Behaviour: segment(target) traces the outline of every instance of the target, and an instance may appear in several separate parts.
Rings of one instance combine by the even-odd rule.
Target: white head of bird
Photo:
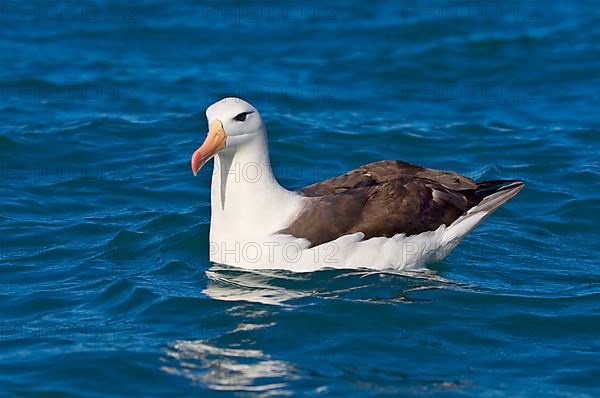
[[[231,157],[239,150],[254,144],[261,150],[266,149],[266,133],[264,124],[258,111],[249,103],[238,98],[230,97],[218,101],[207,108],[206,113],[209,128],[204,143],[194,152],[191,162],[192,170],[195,176],[200,168],[216,155]]]

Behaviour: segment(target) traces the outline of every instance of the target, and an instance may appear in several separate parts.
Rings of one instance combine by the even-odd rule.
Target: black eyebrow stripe
[[[246,116],[250,114],[254,113],[254,111],[249,111],[247,112],[242,112],[238,114],[235,117],[234,115],[234,119],[242,115]]]

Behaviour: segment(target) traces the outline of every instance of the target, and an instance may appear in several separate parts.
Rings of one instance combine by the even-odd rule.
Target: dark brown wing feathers
[[[314,246],[333,240],[343,235],[359,232],[365,233],[364,239],[380,236],[391,237],[400,233],[411,235],[435,230],[442,224],[449,225],[470,208],[480,202],[486,195],[477,194],[479,185],[470,179],[455,173],[424,168],[400,161],[381,161],[362,166],[340,176],[310,185],[298,191],[302,195],[309,198],[308,203],[296,220],[288,227],[279,232],[307,239]],[[482,188],[493,190],[493,184],[482,183]]]

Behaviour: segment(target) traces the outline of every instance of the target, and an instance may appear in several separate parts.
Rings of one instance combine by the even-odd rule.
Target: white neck
[[[223,240],[242,239],[247,236],[255,237],[259,233],[264,235],[275,232],[285,226],[291,213],[295,212],[300,199],[299,195],[289,191],[280,186],[274,176],[272,171],[265,134],[257,134],[237,148],[235,152],[224,150],[216,155],[211,188],[211,239]]]

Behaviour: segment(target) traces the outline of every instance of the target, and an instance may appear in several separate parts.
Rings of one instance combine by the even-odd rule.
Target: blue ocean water
[[[596,2],[522,1],[451,2],[447,1],[305,1],[168,2],[134,1],[115,2],[7,1],[0,6],[0,85],[0,390],[2,396],[277,396],[283,395],[398,396],[600,396],[599,330],[600,294],[599,248],[600,16]],[[280,271],[244,271],[208,262],[209,196],[210,167],[193,179],[188,160],[206,132],[205,107],[229,94],[247,99],[260,110],[267,125],[275,173],[286,188],[298,188],[371,161],[392,158],[460,172],[476,179],[523,179],[527,188],[492,216],[430,272],[403,273],[342,270],[297,274]]]

